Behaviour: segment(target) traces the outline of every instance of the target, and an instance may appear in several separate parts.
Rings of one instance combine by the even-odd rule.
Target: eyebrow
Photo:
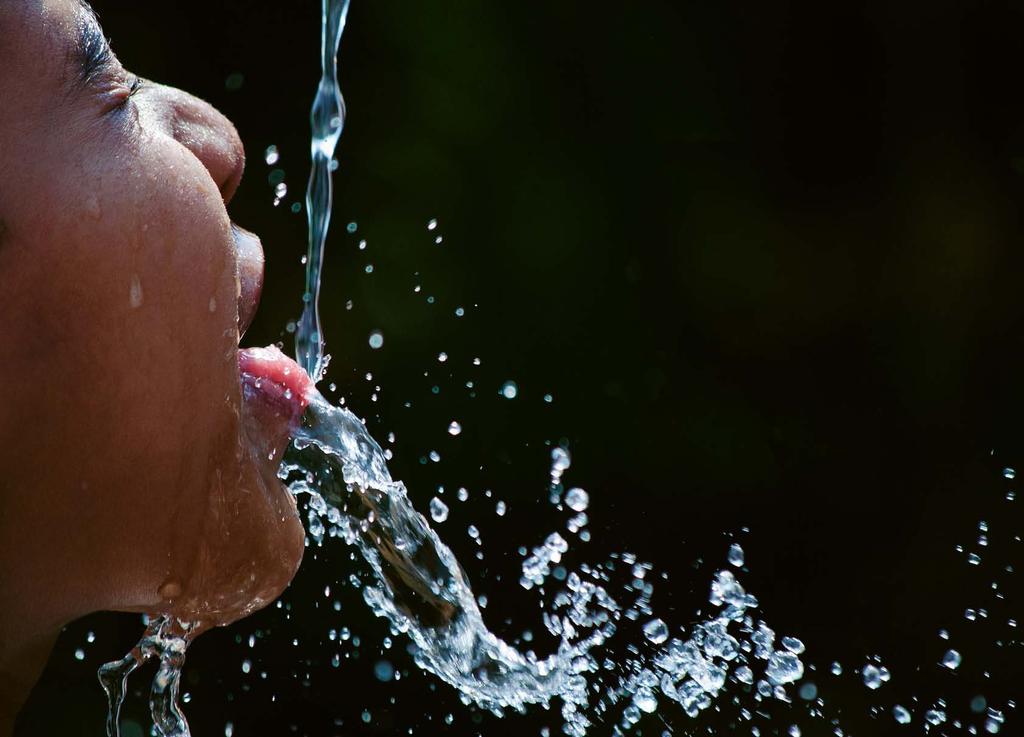
[[[68,55],[68,65],[78,86],[83,87],[87,85],[112,62],[113,53],[100,25],[96,13],[86,0],[78,0],[82,11],[78,25],[77,34]]]

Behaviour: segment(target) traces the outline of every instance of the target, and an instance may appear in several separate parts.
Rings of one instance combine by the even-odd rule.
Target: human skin
[[[174,614],[203,628],[230,623],[277,598],[301,562],[304,536],[293,502],[276,477],[278,461],[299,407],[243,389],[239,374],[239,327],[251,320],[262,275],[262,251],[257,237],[233,231],[226,207],[241,177],[245,153],[232,124],[211,106],[181,91],[147,81],[135,90],[135,78],[112,57],[85,80],[77,52],[82,35],[97,22],[78,0],[0,0],[0,510],[0,735],[8,733],[63,624],[92,611],[111,610]]]

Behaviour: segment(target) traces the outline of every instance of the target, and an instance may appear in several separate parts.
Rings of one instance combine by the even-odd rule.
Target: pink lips
[[[314,384],[306,373],[292,360],[274,346],[263,348],[250,348],[238,350],[239,366],[244,399],[249,400],[258,399],[261,403],[271,409],[291,427],[298,422],[309,403],[308,393]]]

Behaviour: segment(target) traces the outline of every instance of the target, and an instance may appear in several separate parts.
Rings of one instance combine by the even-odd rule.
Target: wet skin
[[[240,387],[238,330],[252,318],[262,273],[262,252],[257,237],[233,230],[226,207],[242,175],[244,153],[233,125],[211,106],[179,90],[136,79],[96,43],[102,34],[90,11],[76,0],[0,0],[0,408],[0,735],[10,731],[14,715],[37,676],[61,625],[97,609],[173,613],[207,627],[231,622],[272,601],[290,581],[301,559],[304,535],[292,501],[275,476],[295,407]]]

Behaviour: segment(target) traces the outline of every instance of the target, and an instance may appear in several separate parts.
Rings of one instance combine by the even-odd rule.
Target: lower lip
[[[309,403],[308,395],[314,384],[305,372],[292,360],[275,347],[247,348],[239,351],[239,368],[243,391],[246,398],[255,397],[273,406],[293,423],[298,422]]]

